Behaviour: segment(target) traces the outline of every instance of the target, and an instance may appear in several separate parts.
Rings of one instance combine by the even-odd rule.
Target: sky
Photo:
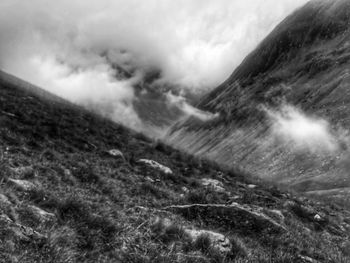
[[[142,82],[144,76],[150,72],[160,72],[159,77],[155,82],[158,86],[167,85],[175,89],[200,95],[214,88],[226,79],[241,62],[278,23],[294,10],[307,2],[306,0],[148,0],[64,0],[57,1],[38,0],[0,0],[0,68],[79,104],[112,105],[111,110],[117,121],[132,127],[140,126],[140,121],[133,107],[135,96],[135,84]],[[120,67],[131,75],[127,78],[122,77]]]

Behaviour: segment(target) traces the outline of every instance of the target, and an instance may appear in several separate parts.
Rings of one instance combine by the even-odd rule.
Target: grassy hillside
[[[277,26],[243,62],[223,84],[203,98],[199,105],[202,109],[220,113],[220,117],[210,122],[202,123],[189,119],[183,123],[178,123],[172,130],[167,139],[171,144],[195,154],[208,157],[226,165],[238,164],[243,166],[251,173],[294,190],[329,198],[345,205],[350,205],[350,180],[348,167],[350,140],[346,134],[350,128],[349,101],[350,29],[350,2],[345,0],[325,1],[313,0],[293,13]],[[274,122],[264,108],[280,113],[284,105],[291,105],[302,112],[307,116],[327,121],[336,141],[340,145],[335,152],[319,151],[315,152],[297,148],[294,143],[275,136],[273,128]],[[301,134],[307,128],[294,125],[295,130],[299,129]],[[321,144],[323,139],[318,139]]]
[[[119,125],[63,101],[39,89],[32,91],[32,86],[3,74],[0,81],[0,262],[209,262],[350,262],[349,251],[350,216],[348,212],[338,207],[294,197],[273,187],[251,184],[243,172],[230,169],[222,169],[207,160],[200,160],[173,149],[161,143],[152,141]],[[139,159],[153,160],[171,169],[170,173],[143,163]]]

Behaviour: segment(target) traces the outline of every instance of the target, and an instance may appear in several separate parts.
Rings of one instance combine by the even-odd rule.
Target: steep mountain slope
[[[166,139],[171,144],[198,155],[207,157],[225,165],[241,165],[255,175],[291,188],[311,194],[338,200],[346,205],[350,205],[349,149],[349,138],[346,131],[350,128],[349,104],[350,100],[349,88],[350,80],[349,74],[350,56],[350,2],[346,0],[327,1],[313,0],[287,17],[242,63],[223,84],[203,98],[199,105],[201,109],[220,113],[220,117],[210,122],[200,123],[191,119],[177,124],[171,129]],[[317,130],[312,129],[316,126],[311,126],[308,137],[303,133],[308,132],[305,120],[313,120],[319,126],[323,125],[330,142],[324,137],[318,138]],[[289,140],[283,137],[277,127],[290,121],[282,132],[284,136],[294,132]],[[291,123],[293,115],[305,122]],[[294,141],[302,136],[301,147]],[[315,141],[316,147],[310,146]]]
[[[276,188],[250,184],[242,172],[220,168],[209,161],[197,159],[159,143],[153,142],[145,137],[69,103],[55,96],[5,73],[0,73],[0,262],[338,262],[349,262],[350,213],[338,207],[317,203],[280,192]]]

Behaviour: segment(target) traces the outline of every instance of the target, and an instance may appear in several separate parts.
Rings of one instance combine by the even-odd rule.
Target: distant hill
[[[173,126],[166,139],[171,144],[192,153],[209,158],[225,165],[240,165],[256,176],[273,182],[288,188],[324,198],[338,201],[346,205],[350,204],[349,138],[346,134],[350,127],[349,107],[350,103],[349,85],[350,45],[350,2],[345,0],[314,0],[297,10],[278,25],[242,63],[223,84],[205,96],[198,105],[203,110],[220,113],[220,117],[210,122],[200,123],[190,118]],[[331,152],[323,151],[316,152],[305,150],[296,150],[293,144],[271,136],[275,124],[267,112],[271,111],[280,115],[284,106],[291,107],[312,119],[321,119],[329,123],[329,129],[336,142],[336,150]],[[310,134],[311,139],[321,144],[323,139],[318,139],[316,133],[313,139]],[[292,126],[297,129],[302,133],[305,127]],[[304,141],[305,146],[310,142]]]
[[[277,188],[249,180],[249,175],[240,170],[226,168],[204,159],[199,159],[147,138],[98,115],[67,102],[41,89],[5,73],[0,72],[0,262],[210,262],[349,262],[350,213],[340,207],[312,201],[281,192]]]

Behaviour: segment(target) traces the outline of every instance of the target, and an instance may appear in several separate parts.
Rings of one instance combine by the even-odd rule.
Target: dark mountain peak
[[[321,46],[332,40],[337,41],[335,47],[339,48],[349,39],[350,9],[350,2],[346,0],[335,0],[337,1],[328,0],[324,1],[320,0],[315,0],[309,2],[304,6],[295,11],[280,23],[258,46],[252,53],[247,56],[241,64],[224,83],[204,98],[200,104],[203,107],[209,103],[212,98],[218,97],[221,92],[238,81],[240,85],[247,86],[259,75],[268,74],[275,68],[280,68],[285,64],[290,63],[292,60],[305,54],[316,57],[317,54],[309,53],[314,47]]]

